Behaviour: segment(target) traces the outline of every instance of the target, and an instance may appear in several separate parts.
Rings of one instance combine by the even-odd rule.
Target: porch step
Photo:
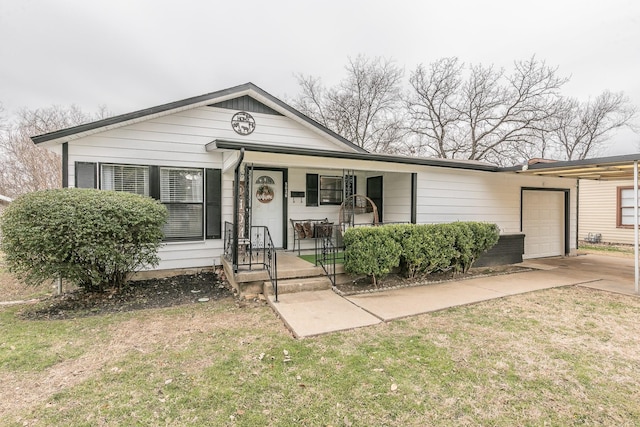
[[[298,278],[278,280],[278,293],[281,294],[294,293],[306,291],[314,291],[332,289],[331,281],[325,276],[320,276],[316,277]],[[270,281],[266,281],[263,283],[264,295],[273,295],[273,289]]]

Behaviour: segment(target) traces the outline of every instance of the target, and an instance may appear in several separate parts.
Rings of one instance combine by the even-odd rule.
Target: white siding
[[[521,188],[541,188],[570,189],[570,249],[574,251],[576,242],[575,225],[577,220],[576,213],[576,180],[553,178],[545,178],[520,175],[513,173],[489,173],[476,171],[436,168],[431,168],[418,174],[417,223],[443,223],[455,221],[483,221],[496,223],[503,233],[520,232]]]
[[[617,228],[617,187],[633,187],[633,181],[598,181],[580,180],[579,209],[579,239],[584,240],[588,233],[601,233],[603,242],[611,243],[634,244],[633,228]]]
[[[411,218],[411,173],[383,173],[383,208],[384,222],[410,222]]]
[[[288,147],[300,147],[327,150],[341,150],[345,149],[285,116],[252,113],[256,121],[256,129],[251,135],[243,137],[235,133],[231,128],[230,122],[235,110],[207,107],[201,107],[110,130],[72,141],[68,144],[69,162],[69,186],[75,186],[75,162],[86,162],[215,168],[225,170],[222,181],[222,221],[223,231],[225,221],[233,221],[233,165],[237,157],[236,153],[206,152],[205,145],[216,139],[241,139],[250,143],[278,145]],[[159,269],[211,266],[222,254],[224,242],[220,239],[194,242],[166,243],[159,251],[161,259]],[[337,217],[337,208],[333,206],[326,209],[326,216]]]

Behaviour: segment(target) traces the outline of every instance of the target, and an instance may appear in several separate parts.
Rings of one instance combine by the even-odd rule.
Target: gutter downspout
[[[238,204],[240,181],[240,167],[244,158],[245,151],[243,147],[242,147],[234,168],[234,187],[233,194],[234,192],[233,215],[233,229],[232,262],[233,273],[238,273]]]

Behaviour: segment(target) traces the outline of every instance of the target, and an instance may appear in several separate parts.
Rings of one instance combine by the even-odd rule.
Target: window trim
[[[176,205],[183,206],[201,206],[201,211],[200,215],[201,219],[200,225],[201,225],[200,235],[198,237],[190,236],[165,237],[163,240],[167,242],[180,241],[201,241],[206,240],[206,221],[205,219],[206,215],[205,211],[206,207],[205,192],[205,168],[187,167],[163,166],[157,166],[157,172],[158,178],[157,195],[156,199],[165,206],[172,206]],[[161,197],[162,185],[161,173],[162,169],[169,170],[181,169],[182,170],[197,170],[201,172],[202,185],[201,200],[200,202],[163,202]],[[150,182],[150,188],[152,187]]]
[[[631,224],[622,224],[622,209],[629,206],[621,206],[622,200],[622,190],[632,190],[633,192],[634,186],[619,186],[615,188],[617,193],[616,196],[616,228],[623,229],[633,229],[635,225]],[[630,207],[633,208],[633,202]],[[640,200],[639,203],[640,206]]]
[[[319,175],[318,184],[318,199],[319,205],[341,205],[344,199],[344,177],[331,175]],[[339,181],[341,183],[337,189],[324,188],[323,190],[322,183],[322,178],[333,178]],[[330,191],[339,194],[339,201],[323,202],[323,191]]]

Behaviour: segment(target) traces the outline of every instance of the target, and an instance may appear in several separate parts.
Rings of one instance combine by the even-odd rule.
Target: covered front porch
[[[285,281],[294,279],[299,283],[290,285],[294,288],[303,286],[299,279],[304,278],[305,290],[319,286],[330,288],[335,276],[341,274],[342,264],[335,259],[342,247],[342,234],[347,228],[355,226],[372,226],[387,223],[415,223],[415,173],[408,168],[404,171],[397,165],[376,161],[324,158],[319,155],[287,154],[244,150],[243,146],[238,150],[227,150],[224,174],[233,184],[228,202],[231,207],[232,217],[225,221],[223,263],[229,279],[242,295],[267,294],[279,286],[281,291],[290,286]],[[319,265],[309,264],[293,255],[319,253]],[[270,282],[266,289],[264,282]]]

